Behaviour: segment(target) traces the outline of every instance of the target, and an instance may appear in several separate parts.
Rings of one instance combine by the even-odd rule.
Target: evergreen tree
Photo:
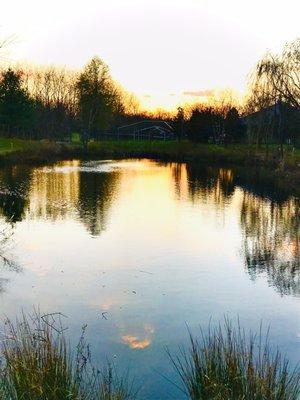
[[[0,84],[0,119],[1,123],[6,125],[9,133],[13,134],[15,129],[21,129],[26,131],[33,126],[34,112],[33,103],[27,92],[22,86],[22,78],[20,72],[16,72],[9,68],[9,69],[1,73]]]

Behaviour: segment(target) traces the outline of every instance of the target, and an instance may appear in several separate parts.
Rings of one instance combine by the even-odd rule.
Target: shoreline
[[[0,152],[0,167],[16,164],[42,165],[59,161],[72,159],[89,160],[145,158],[163,162],[180,162],[211,166],[225,166],[229,168],[243,168],[250,172],[257,172],[264,175],[267,180],[275,182],[279,189],[288,190],[293,196],[300,197],[300,151],[292,153],[285,150],[285,163],[280,162],[276,156],[277,148],[273,147],[266,154],[266,149],[243,145],[230,145],[226,147],[214,145],[194,144],[190,142],[159,142],[137,141],[110,141],[90,142],[87,149],[77,144],[68,144],[43,141],[18,141],[18,148],[11,147],[5,151]]]

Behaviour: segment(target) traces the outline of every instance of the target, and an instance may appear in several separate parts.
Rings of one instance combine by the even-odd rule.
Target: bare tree
[[[36,127],[38,137],[56,138],[71,133],[72,120],[73,122],[76,116],[77,108],[76,87],[77,73],[63,68],[26,66],[22,65],[20,68],[22,69],[23,82],[35,103],[37,120]]]

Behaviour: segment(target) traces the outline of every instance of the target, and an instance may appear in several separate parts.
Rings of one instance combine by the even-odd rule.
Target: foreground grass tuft
[[[1,399],[18,400],[129,400],[135,397],[131,387],[129,386],[127,378],[119,379],[113,367],[109,365],[102,371],[96,370],[92,365],[90,359],[90,351],[84,340],[84,329],[76,349],[76,354],[72,355],[64,336],[64,329],[61,322],[62,315],[58,313],[43,315],[36,313],[32,316],[22,315],[22,318],[14,323],[7,319],[5,325],[5,332],[2,347],[3,365],[1,371]]]
[[[92,366],[90,349],[85,340],[85,327],[84,327],[74,355],[65,339],[62,321],[63,315],[59,313],[41,315],[37,312],[30,316],[24,314],[17,322],[6,321],[1,350],[2,362],[0,369],[0,400],[132,400],[137,397],[127,375],[119,378],[113,366],[109,365],[101,372]],[[180,354],[175,357],[168,353],[184,385],[187,396],[192,400],[297,400],[300,393],[300,375],[299,368],[291,370],[287,361],[277,352],[271,352],[268,340],[268,332],[265,336],[261,329],[258,335],[246,335],[239,325],[235,328],[229,321],[225,319],[225,325],[209,329],[206,335],[202,330],[199,341],[190,334],[190,347],[188,351],[181,349]]]
[[[297,400],[300,393],[300,373],[298,367],[291,371],[287,360],[281,356],[279,352],[272,353],[269,345],[267,332],[267,339],[263,340],[262,330],[258,335],[250,334],[248,337],[240,327],[234,328],[231,322],[226,319],[224,327],[213,328],[209,327],[209,331],[206,336],[202,330],[199,341],[190,334],[190,347],[188,351],[181,349],[179,356],[173,356],[168,352],[172,362],[181,379],[189,398],[193,400]]]

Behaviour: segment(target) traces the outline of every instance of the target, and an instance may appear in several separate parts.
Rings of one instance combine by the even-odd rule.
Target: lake
[[[94,362],[113,361],[119,371],[128,369],[140,388],[140,399],[183,399],[184,395],[170,381],[179,383],[166,353],[166,345],[173,354],[178,353],[178,346],[188,344],[187,326],[196,335],[201,325],[205,330],[211,318],[212,324],[217,323],[227,317],[235,321],[239,317],[241,325],[247,329],[258,330],[261,322],[270,327],[271,343],[285,353],[294,365],[300,358],[300,201],[258,173],[245,170],[176,163],[163,163],[147,160],[96,161],[86,162],[73,160],[36,168],[20,165],[0,169],[0,202],[1,230],[7,239],[4,244],[0,276],[1,314],[14,318],[23,309],[27,312],[38,306],[42,313],[61,312],[72,344],[77,342],[82,325],[87,324],[87,339],[91,346]]]

